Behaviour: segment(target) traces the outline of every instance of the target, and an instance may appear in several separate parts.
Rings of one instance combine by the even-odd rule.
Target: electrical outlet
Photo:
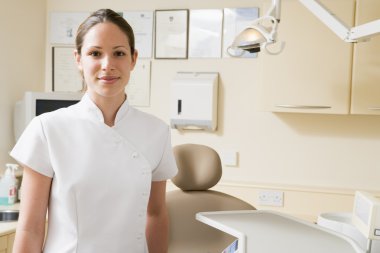
[[[271,191],[267,190],[269,191],[259,191],[258,196],[258,203],[259,205],[268,206],[283,206],[283,199],[284,193],[281,191]]]

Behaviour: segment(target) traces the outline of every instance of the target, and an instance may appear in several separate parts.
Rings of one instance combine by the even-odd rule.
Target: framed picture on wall
[[[137,61],[132,74],[130,78],[129,82],[125,89],[130,105],[142,107],[150,107],[150,92],[151,70],[151,61],[146,59],[141,59]]]
[[[189,23],[189,58],[221,58],[222,46],[223,17],[223,9],[198,9],[196,10],[190,10]]]
[[[155,26],[155,59],[187,59],[188,55],[188,30],[189,10],[185,9],[181,10],[155,10]]]
[[[138,58],[152,58],[153,27],[153,23],[154,11],[124,11],[123,16],[132,27],[134,31],[135,39],[135,46],[138,51]]]
[[[83,84],[81,75],[76,64],[74,56],[74,52],[75,48],[73,47],[52,47],[52,91],[77,92],[83,90]]]
[[[88,12],[50,12],[50,44],[58,44],[75,45],[75,36],[78,28],[81,23],[87,18],[90,13]]]
[[[227,58],[231,57],[227,52],[229,46],[233,43],[234,39],[238,34],[251,25],[252,21],[259,17],[259,10],[256,6],[252,8],[224,8],[224,21],[223,28],[224,32],[223,37],[223,57]],[[237,50],[231,50],[233,54],[239,57],[246,58],[253,58],[257,57],[257,53],[251,53],[250,52],[239,49]]]

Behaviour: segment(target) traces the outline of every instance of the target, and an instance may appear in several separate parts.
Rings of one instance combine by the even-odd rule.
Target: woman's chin
[[[114,98],[119,97],[119,96],[124,98],[125,94],[125,88],[113,89],[116,87],[104,87],[100,89],[96,89],[93,91],[89,90],[92,95],[96,97],[110,98]]]

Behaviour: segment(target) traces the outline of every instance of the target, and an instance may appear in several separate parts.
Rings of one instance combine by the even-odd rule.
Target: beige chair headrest
[[[217,152],[213,149],[207,146],[196,144],[184,144],[173,147],[173,150],[178,169],[177,175],[171,180],[175,185],[181,189],[186,191],[193,190],[206,190],[217,184],[221,177],[222,173],[222,167],[220,158]]]

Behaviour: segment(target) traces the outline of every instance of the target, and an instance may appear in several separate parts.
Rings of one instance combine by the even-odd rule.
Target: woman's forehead
[[[110,22],[106,22],[97,24],[90,29],[84,37],[83,46],[91,46],[110,45],[114,45],[111,47],[120,46],[129,46],[129,40],[126,34],[116,25]]]

